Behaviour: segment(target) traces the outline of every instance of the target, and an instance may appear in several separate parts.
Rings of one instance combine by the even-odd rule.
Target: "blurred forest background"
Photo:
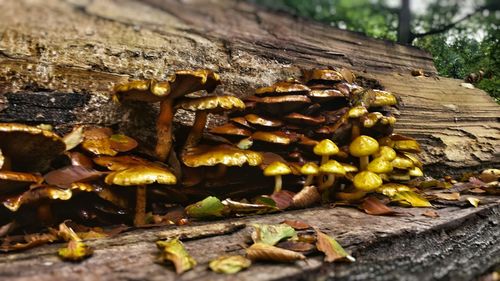
[[[251,0],[251,1],[268,8],[294,14],[300,17],[308,18],[329,24],[340,28],[363,33],[369,36],[415,46],[426,50],[432,54],[438,71],[441,76],[463,79],[488,92],[496,101],[500,103],[500,32],[499,28],[500,18],[500,0]]]

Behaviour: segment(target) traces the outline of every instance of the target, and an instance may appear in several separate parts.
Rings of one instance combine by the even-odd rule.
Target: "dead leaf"
[[[285,190],[281,190],[270,195],[270,198],[274,200],[276,204],[276,207],[281,210],[285,210],[287,208],[292,204],[295,193]]]
[[[238,272],[251,266],[251,261],[244,256],[236,255],[234,256],[222,256],[217,258],[209,263],[209,268],[213,271],[217,273],[230,274],[234,274]]]
[[[473,197],[466,197],[466,198],[470,203],[472,205],[476,208],[477,208],[480,202],[480,199]]]
[[[221,202],[223,204],[228,207],[231,212],[232,213],[237,215],[250,214],[261,214],[279,211],[277,207],[266,204],[256,204],[241,202],[232,200],[228,198]]]
[[[375,197],[371,196],[367,198],[366,198],[361,205],[361,209],[362,207],[366,213],[372,215],[390,215],[395,214],[395,211],[391,208],[387,206],[382,202],[378,199]]]
[[[296,220],[285,220],[280,224],[286,224],[292,227],[296,230],[303,230],[311,228],[311,226],[306,223],[302,221]]]
[[[315,228],[317,236],[317,240],[316,245],[317,249],[325,254],[325,262],[333,262],[341,260],[347,260],[353,262],[355,261],[355,258],[348,254],[336,240],[332,237],[322,232]]]
[[[104,173],[93,169],[89,169],[81,166],[67,166],[62,168],[54,170],[44,175],[45,181],[50,185],[54,185],[59,187],[70,188],[72,183],[79,182],[85,182],[98,179],[106,173]]]
[[[435,218],[439,217],[439,215],[436,211],[432,210],[427,210],[423,213],[422,214],[423,216],[432,217],[430,218]]]
[[[460,199],[460,193],[456,192],[452,192],[454,193],[437,193],[433,194],[436,198],[449,201],[456,201]]]
[[[292,206],[296,208],[304,208],[309,207],[320,202],[321,198],[321,197],[318,190],[315,186],[304,186],[301,191],[294,195],[293,200]]]
[[[57,236],[51,233],[41,233],[38,234],[25,235],[22,242],[17,242],[12,245],[10,241],[11,237],[7,237],[4,241],[0,247],[0,251],[5,252],[18,251],[30,249],[38,246],[53,242],[58,240]]]
[[[257,261],[257,260],[264,261],[289,262],[293,262],[297,260],[303,260],[307,258],[303,254],[288,250],[279,248],[274,246],[262,243],[256,243],[247,248],[246,251],[247,257],[252,260]]]
[[[64,223],[59,224],[59,228],[57,234],[60,238],[66,241],[70,241],[74,240],[77,241],[81,241],[81,239],[72,228],[66,225],[66,222],[68,221],[62,222]]]
[[[277,247],[293,251],[302,253],[306,255],[311,253],[315,251],[315,245],[310,243],[305,242],[293,241],[288,240],[288,241],[281,242],[276,245]]]
[[[199,219],[208,218],[223,217],[227,211],[226,208],[218,198],[213,196],[209,196],[203,200],[196,203],[190,205],[185,208],[185,211],[188,216],[192,218],[201,218]]]
[[[169,261],[173,263],[177,274],[181,274],[187,271],[192,269],[197,263],[194,258],[191,257],[185,248],[182,242],[178,238],[174,238],[169,240],[163,241],[157,241],[156,243],[161,252],[159,257],[162,262]]]
[[[391,200],[400,203],[404,205],[409,205],[415,207],[432,207],[431,203],[429,201],[418,194],[412,191],[397,191],[391,198]]]
[[[83,126],[78,126],[74,128],[73,129],[70,133],[66,134],[63,138],[63,140],[66,145],[66,151],[68,151],[74,148],[80,144],[83,140]]]
[[[296,236],[295,230],[290,226],[286,224],[278,224],[274,225],[262,224],[253,224],[254,230],[251,235],[252,239],[255,243],[262,243],[270,245],[276,245],[279,241]]]
[[[58,254],[60,258],[67,261],[76,262],[81,261],[89,257],[93,254],[93,250],[87,245],[84,242],[76,240],[70,240],[67,245],[67,246],[58,250]]]

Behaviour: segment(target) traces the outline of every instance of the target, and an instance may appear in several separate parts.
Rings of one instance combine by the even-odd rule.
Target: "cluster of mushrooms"
[[[401,184],[422,175],[422,164],[416,155],[421,149],[415,139],[391,133],[396,120],[390,109],[398,103],[396,97],[387,91],[361,87],[353,73],[345,69],[316,69],[305,71],[301,80],[291,79],[258,89],[243,100],[231,95],[217,95],[213,92],[221,82],[219,76],[210,70],[178,71],[164,81],[135,81],[115,87],[114,98],[124,106],[131,102],[158,103],[160,108],[156,126],[157,141],[154,153],[148,153],[132,138],[103,127],[77,127],[62,138],[45,125],[35,126],[0,122],[0,196],[3,207],[0,211],[0,225],[15,224],[11,230],[38,231],[42,227],[52,226],[69,219],[90,225],[109,225],[124,223],[140,226],[151,223],[151,216],[177,213],[174,223],[184,222],[198,205],[188,205],[207,197],[221,197],[225,215],[236,215],[262,210],[277,210],[306,207],[323,202],[355,202],[374,192],[393,198],[400,192],[412,192],[416,189]],[[192,126],[174,124],[174,115],[192,111],[195,116]],[[206,129],[209,113],[227,119],[223,125]]]

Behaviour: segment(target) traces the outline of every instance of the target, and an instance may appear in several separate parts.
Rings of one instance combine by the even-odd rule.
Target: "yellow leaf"
[[[63,260],[72,261],[74,262],[83,260],[83,259],[87,258],[93,254],[93,250],[83,242],[82,241],[74,240],[70,240],[67,245],[67,247],[59,249],[58,254]]]
[[[479,204],[480,200],[478,198],[472,197],[467,197],[466,199],[475,207],[477,208]]]
[[[251,260],[239,255],[233,256],[221,256],[216,259],[211,261],[209,264],[210,269],[215,272],[220,273],[229,274],[233,274],[238,272],[251,266]]]
[[[317,249],[325,254],[325,259],[323,259],[327,262],[334,262],[340,260],[347,260],[353,262],[355,261],[355,258],[348,254],[336,240],[332,237],[316,229],[317,239],[316,245]]]
[[[396,201],[403,204],[404,205],[410,205],[414,207],[430,207],[432,206],[430,202],[429,201],[418,194],[412,191],[397,191],[391,198],[391,200]]]
[[[292,262],[298,260],[304,260],[305,256],[302,254],[293,251],[280,248],[266,244],[262,243],[256,243],[246,249],[246,253],[248,258],[252,260],[272,261],[281,262]]]
[[[157,246],[161,251],[160,258],[161,261],[169,261],[173,263],[175,267],[177,274],[181,274],[186,271],[190,270],[197,264],[195,260],[189,255],[182,242],[178,238],[174,238],[169,240],[156,242]]]

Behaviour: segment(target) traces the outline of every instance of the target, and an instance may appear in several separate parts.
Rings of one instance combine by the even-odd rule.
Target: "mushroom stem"
[[[328,174],[328,176],[327,180],[323,182],[321,186],[320,187],[319,186],[320,190],[323,190],[328,188],[332,186],[333,186],[333,185],[335,181],[335,176],[332,174]]]
[[[369,163],[369,156],[362,156],[358,159],[360,159],[360,171],[362,171],[366,170]]]
[[[196,146],[200,140],[203,134],[203,131],[205,127],[207,120],[208,112],[206,111],[197,111],[195,117],[194,123],[187,138],[185,145],[185,149],[188,148]]]
[[[351,135],[351,140],[353,140],[357,138],[361,133],[360,134],[360,129],[359,120],[357,119],[355,120],[354,120],[352,124]]]
[[[134,226],[141,226],[145,224],[146,203],[146,187],[145,185],[141,185],[137,187],[136,196],[136,204],[135,211]]]
[[[164,162],[167,158],[170,152],[172,145],[172,122],[174,114],[173,103],[173,99],[168,98],[160,102],[160,112],[157,121],[156,125],[157,133],[157,144],[155,150],[156,156],[160,161]]]
[[[327,161],[328,163],[329,157],[328,155],[324,155],[322,156],[321,165],[322,165],[326,163]]]
[[[304,186],[308,186],[312,184],[314,177],[314,175],[308,175],[305,182],[304,181]]]
[[[40,222],[42,222],[43,225],[51,225],[53,221],[53,217],[51,207],[49,203],[43,203],[39,205],[37,209],[37,217]]]
[[[282,187],[282,176],[280,175],[276,175],[275,178],[275,184],[274,193],[276,193],[280,191],[281,191]]]

